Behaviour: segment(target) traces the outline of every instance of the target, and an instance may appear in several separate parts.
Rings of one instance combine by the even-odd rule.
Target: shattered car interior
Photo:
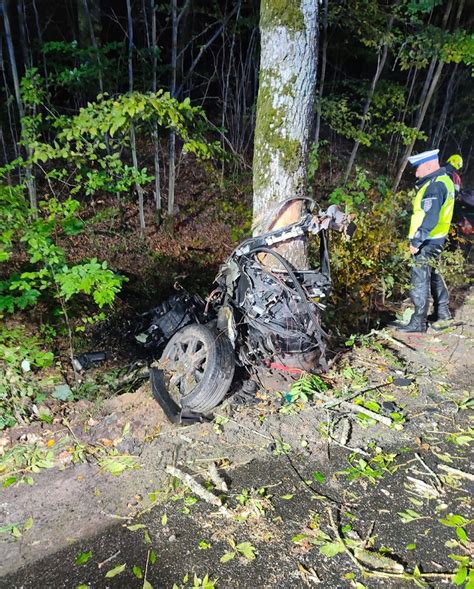
[[[232,253],[219,269],[214,288],[205,301],[198,296],[181,291],[148,313],[149,326],[135,338],[158,358],[150,367],[150,378],[153,395],[171,421],[182,424],[203,420],[224,398],[231,388],[236,366],[245,371],[248,379],[244,384],[248,393],[255,393],[259,384],[265,386],[265,377],[272,372],[294,375],[319,370],[326,370],[326,335],[321,325],[321,313],[331,289],[331,282],[328,245],[328,230],[343,232],[345,238],[350,239],[355,229],[354,223],[334,205],[323,211],[314,212],[316,203],[308,198],[310,202],[309,209],[298,222],[246,239]],[[319,268],[312,270],[298,270],[275,248],[296,239],[306,239],[312,235],[319,235]],[[298,199],[290,199],[278,205],[277,211],[287,203]]]

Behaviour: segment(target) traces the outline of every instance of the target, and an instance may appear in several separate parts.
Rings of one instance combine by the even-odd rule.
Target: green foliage
[[[52,352],[44,350],[38,338],[27,334],[24,328],[18,327],[12,328],[3,326],[0,330],[0,430],[14,425],[19,421],[25,421],[35,414],[39,418],[46,413],[42,410],[40,404],[45,399],[45,393],[40,381],[34,375],[35,369],[47,368],[52,365],[54,357]]]
[[[100,263],[95,259],[71,266],[67,263],[65,251],[59,244],[61,238],[78,234],[83,229],[83,221],[78,217],[79,202],[71,198],[61,202],[53,198],[39,203],[39,218],[32,220],[23,193],[18,187],[14,189],[0,184],[0,241],[2,245],[0,260],[9,261],[14,251],[17,256],[21,251],[26,261],[21,272],[12,273],[7,279],[0,282],[0,312],[12,312],[36,304],[42,296],[50,300],[56,300],[63,307],[61,313],[65,313],[64,304],[75,295],[83,293],[90,296],[98,306],[111,305],[124,279],[108,269],[106,262]]]
[[[340,304],[344,309],[343,322],[340,314],[336,312],[331,318],[333,325],[344,329],[344,320],[353,333],[355,324],[361,327],[369,327],[373,309],[381,310],[391,300],[397,300],[404,295],[409,283],[409,255],[406,236],[410,207],[410,195],[404,192],[393,193],[386,188],[382,178],[378,182],[378,187],[363,170],[358,169],[354,180],[345,187],[338,187],[330,194],[329,203],[342,205],[347,212],[354,215],[357,229],[351,241],[346,243],[340,236],[333,236],[331,248],[331,256],[333,288],[336,310]]]
[[[399,113],[404,107],[406,101],[405,88],[396,83],[386,82],[379,83],[373,96],[371,105],[365,119],[365,126],[362,132],[358,129],[362,116],[362,105],[367,93],[367,86],[360,82],[356,85],[344,85],[351,89],[351,93],[333,94],[322,99],[321,104],[322,119],[328,124],[333,131],[348,139],[359,141],[361,145],[368,147],[376,147],[387,151],[389,138],[395,134],[401,135],[403,145],[409,144],[414,138],[421,139],[426,138],[425,134],[398,120]],[[359,103],[357,110],[353,107]]]
[[[86,92],[87,94],[97,88],[97,81],[101,74],[107,88],[112,86],[117,78],[117,60],[123,47],[123,43],[107,43],[96,49],[92,45],[80,46],[77,41],[49,41],[42,45],[41,50],[48,62],[49,83],[57,90],[68,90],[72,92]]]

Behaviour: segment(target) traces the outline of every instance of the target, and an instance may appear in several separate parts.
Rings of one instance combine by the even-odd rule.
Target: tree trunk
[[[134,80],[133,75],[133,23],[131,7],[131,0],[126,0],[127,10],[127,25],[128,47],[128,69],[129,91],[133,93],[133,84]],[[143,237],[145,228],[144,203],[144,191],[139,182],[135,182],[135,186],[138,197],[139,212],[140,236]],[[136,146],[136,140],[134,124],[131,121],[130,130],[130,142],[132,158],[132,164],[137,171],[139,170]]]
[[[158,124],[156,123],[153,128],[154,158],[155,184],[155,192],[154,196],[155,200],[155,206],[157,213],[157,222],[160,223],[160,218],[162,206],[160,167],[159,140]],[[152,53],[152,92],[157,92],[157,34],[156,11],[155,0],[150,0],[151,26],[151,33],[150,46]]]
[[[104,91],[103,78],[101,58],[98,44],[94,28],[94,24],[91,15],[88,4],[88,0],[83,0],[83,7],[85,16],[90,33],[90,37],[91,43],[95,51],[96,55],[97,64],[98,70],[98,74],[99,88],[101,95]]]
[[[443,62],[434,57],[432,60],[422,92],[415,128],[417,132],[421,129],[424,119],[442,72],[444,66]],[[416,141],[414,138],[407,147],[400,163],[399,169],[392,188],[395,192],[397,190],[403,174]],[[443,16],[442,27],[445,31],[454,0],[450,0]],[[461,0],[456,17],[456,24],[458,24],[464,1],[465,0]]]
[[[388,52],[388,40],[387,38],[383,44],[382,55],[378,54],[377,66],[366,100],[361,121],[360,122],[358,130],[359,134],[363,133],[367,121],[367,117],[371,104],[377,83],[384,68]],[[359,146],[360,146],[360,140],[356,140],[353,147],[345,172],[343,182],[346,183],[348,179],[355,161]],[[392,15],[389,22],[386,34],[388,34],[393,26],[394,16]]]
[[[458,64],[455,64],[454,66],[446,88],[446,92],[442,110],[441,114],[439,117],[438,123],[432,140],[431,147],[435,148],[439,145],[446,123],[448,113],[450,108],[453,95],[456,84],[456,76],[458,69]]]
[[[32,0],[32,5],[34,13],[35,19],[36,31],[41,49],[43,45],[43,40],[41,27],[39,18],[39,14],[36,3],[36,0]],[[46,89],[48,89],[48,73],[46,56],[41,50],[43,64],[43,68],[45,81]]]
[[[32,65],[31,47],[29,42],[28,35],[25,13],[25,8],[23,0],[17,0],[17,4],[18,24],[20,36],[20,42],[24,66],[26,70],[26,68],[30,68]]]
[[[172,216],[174,212],[175,194],[175,146],[176,140],[175,131],[171,128],[169,136],[169,168],[168,177],[169,181],[168,186],[168,214]],[[176,80],[177,58],[177,39],[178,27],[177,4],[177,0],[172,0],[172,36],[171,59],[171,76],[170,93],[173,98],[176,94]]]
[[[21,96],[17,66],[12,37],[10,23],[8,15],[8,6],[6,2],[0,1],[0,11],[3,15],[6,42],[9,56],[15,96],[23,135],[24,127],[24,109]],[[26,180],[29,196],[31,209],[34,217],[37,217],[37,202],[36,185],[31,163],[27,163],[25,167],[26,173]],[[30,146],[26,146],[27,160],[29,161],[32,155]]]
[[[317,3],[312,0],[303,0],[297,5],[291,0],[286,0],[276,3],[272,0],[262,0],[260,17],[261,47],[260,79],[258,94],[253,166],[253,178],[254,200],[253,206],[254,224],[258,223],[262,231],[300,220],[302,210],[301,201],[290,203],[276,219],[264,217],[276,204],[291,197],[305,197],[307,185],[307,158],[314,102],[317,59]],[[300,239],[277,248],[294,265],[301,268],[307,267],[305,241]]]
[[[127,14],[127,26],[128,48],[128,72],[129,92],[133,92],[133,34],[133,23],[131,7],[131,0],[126,0]]]

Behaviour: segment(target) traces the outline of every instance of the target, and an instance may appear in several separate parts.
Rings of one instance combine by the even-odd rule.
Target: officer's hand
[[[415,247],[410,244],[409,249],[411,254],[414,255],[417,253],[418,253],[419,250],[420,249]]]

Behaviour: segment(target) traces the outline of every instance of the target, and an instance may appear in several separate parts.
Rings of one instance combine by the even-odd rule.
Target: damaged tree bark
[[[318,6],[313,0],[302,0],[299,4],[288,0],[276,3],[271,0],[262,0],[260,17],[261,47],[260,80],[258,96],[253,166],[254,212],[254,223],[259,223],[260,227],[255,233],[277,228],[299,220],[302,208],[301,200],[290,203],[276,220],[263,218],[276,204],[289,198],[305,196],[307,181],[307,158],[313,113],[316,77],[317,26]],[[298,268],[307,268],[307,257],[303,239],[297,239],[276,249]]]

